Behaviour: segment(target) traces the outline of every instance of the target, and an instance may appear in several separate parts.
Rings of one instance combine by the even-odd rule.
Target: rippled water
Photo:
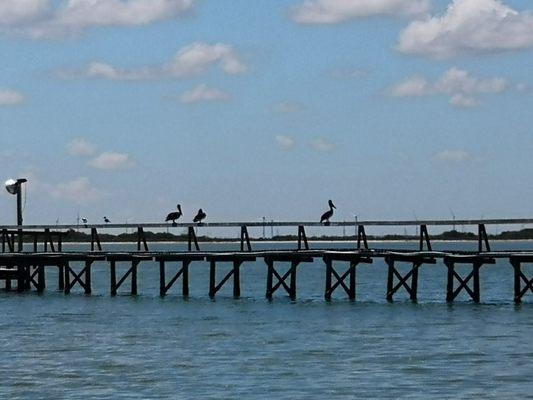
[[[158,298],[158,267],[152,263],[140,264],[138,297],[127,296],[127,285],[116,298],[109,297],[108,267],[95,264],[93,275],[93,296],[84,296],[78,288],[68,297],[55,290],[57,282],[52,272],[48,274],[45,295],[0,292],[0,341],[1,363],[0,399],[23,399],[44,398],[94,399],[139,398],[170,399],[283,398],[298,399],[321,398],[345,399],[358,398],[528,398],[532,397],[533,351],[529,345],[533,324],[532,294],[520,307],[513,304],[512,268],[503,261],[494,266],[483,267],[481,274],[482,304],[476,305],[464,297],[452,305],[445,304],[445,270],[442,264],[423,266],[420,273],[418,304],[409,302],[405,293],[399,293],[392,304],[385,302],[386,268],[382,261],[358,268],[357,302],[349,302],[339,291],[331,303],[324,302],[324,266],[318,262],[300,266],[298,274],[298,301],[292,302],[279,291],[272,302],[265,300],[266,270],[262,262],[244,264],[242,271],[242,299],[232,299],[231,284],[224,288],[212,302],[208,297],[208,269],[205,263],[191,264],[190,299],[184,300],[179,294],[179,284],[165,299]],[[518,249],[533,245],[524,243],[508,243],[496,245]],[[457,243],[439,246],[466,249],[476,245]],[[230,245],[210,245],[220,250]]]

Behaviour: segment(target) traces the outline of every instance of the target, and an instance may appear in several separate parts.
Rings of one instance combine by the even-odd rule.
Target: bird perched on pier
[[[328,225],[330,221],[328,220],[332,217],[334,212],[333,209],[336,209],[335,205],[333,204],[332,200],[329,200],[328,202],[329,206],[329,210],[322,215],[321,218],[320,222],[323,223],[324,221],[326,225]]]
[[[166,218],[165,221],[165,222],[172,221],[173,225],[177,224],[176,223],[175,221],[180,218],[183,214],[182,213],[181,206],[179,203],[177,206],[177,211],[169,213]]]
[[[111,221],[107,218],[109,217],[104,216],[103,219],[106,224],[109,224]]]
[[[194,217],[193,222],[197,223],[201,223],[206,217],[206,213],[201,209],[200,208],[196,216]]]
[[[87,218],[81,218],[81,220],[86,227],[88,222]]]

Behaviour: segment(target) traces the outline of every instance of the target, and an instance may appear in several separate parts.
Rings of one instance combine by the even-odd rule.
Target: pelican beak
[[[332,207],[336,209],[336,207],[332,202],[332,205],[331,203]]]

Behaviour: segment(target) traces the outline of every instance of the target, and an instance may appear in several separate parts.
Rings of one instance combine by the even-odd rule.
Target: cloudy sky
[[[210,220],[315,219],[323,212],[330,197],[338,204],[337,220],[392,218],[440,218],[455,215],[460,218],[533,216],[533,5],[519,0],[273,0],[254,2],[245,0],[0,0],[0,167],[3,177],[29,177],[25,223],[74,223],[78,211],[95,223],[105,214],[114,221],[158,221],[180,201],[189,220],[200,206],[206,210]],[[14,223],[14,200],[6,193],[0,195],[0,223]]]

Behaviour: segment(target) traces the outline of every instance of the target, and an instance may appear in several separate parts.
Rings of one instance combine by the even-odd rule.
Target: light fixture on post
[[[17,196],[17,226],[21,227],[23,225],[22,204],[22,184],[27,182],[28,179],[22,178],[16,180],[12,179],[8,179],[5,183],[5,187],[8,192],[9,193]],[[20,228],[18,230],[18,251],[22,251],[23,247],[23,240],[22,229]]]

